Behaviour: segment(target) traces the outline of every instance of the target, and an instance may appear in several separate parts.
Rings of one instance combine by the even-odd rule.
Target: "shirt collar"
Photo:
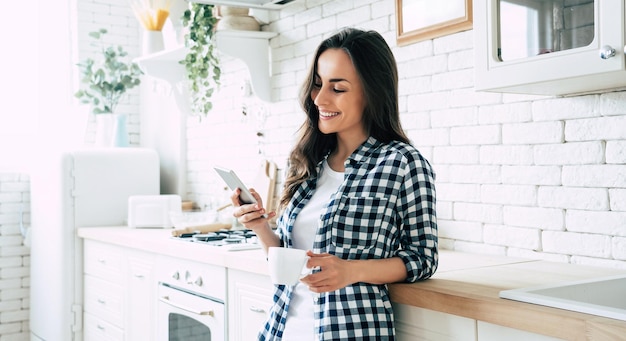
[[[371,136],[359,146],[346,161],[346,165],[355,165],[362,162],[370,157],[373,152],[378,149],[381,143],[374,137]]]
[[[362,162],[370,157],[373,152],[379,148],[381,142],[372,136],[370,136],[367,140],[362,143],[347,159],[344,164],[347,167],[353,167]],[[322,165],[324,160],[327,160],[330,154],[330,151],[317,165],[317,169],[318,175],[321,170]]]

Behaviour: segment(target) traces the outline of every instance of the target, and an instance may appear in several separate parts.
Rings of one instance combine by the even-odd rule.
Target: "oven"
[[[157,329],[157,341],[226,341],[226,321],[224,304],[226,293],[226,272],[224,268],[171,257],[164,257],[159,262],[158,278]]]

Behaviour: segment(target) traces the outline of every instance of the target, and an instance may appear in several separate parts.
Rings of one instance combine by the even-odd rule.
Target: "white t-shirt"
[[[314,240],[321,214],[324,212],[329,202],[330,197],[337,191],[344,179],[344,173],[333,171],[324,160],[321,173],[317,183],[317,188],[310,200],[301,211],[298,215],[294,223],[292,237],[293,247],[299,249],[310,250],[313,246]],[[306,285],[298,283],[295,288],[293,294],[282,339],[285,341],[290,341],[315,340],[314,325],[314,315],[313,294]]]

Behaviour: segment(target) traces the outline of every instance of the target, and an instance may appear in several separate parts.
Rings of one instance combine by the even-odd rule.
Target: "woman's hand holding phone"
[[[233,214],[244,227],[254,230],[258,227],[267,223],[267,220],[274,217],[276,213],[274,212],[266,212],[260,195],[253,188],[249,189],[249,193],[253,196],[256,202],[252,203],[245,203],[241,198],[242,189],[236,188],[231,195],[231,200],[235,209]]]
[[[275,246],[280,245],[280,241],[269,225],[268,220],[276,216],[276,212],[266,212],[260,194],[253,189],[248,189],[239,178],[234,171],[219,167],[215,167],[216,171],[233,191],[230,198],[232,203],[235,208],[232,215],[246,228],[254,231],[264,247]]]
[[[248,205],[257,204],[257,211],[263,210],[262,217],[267,218],[262,205],[262,201],[258,193],[252,194],[251,192],[241,180],[233,170],[228,169],[221,167],[214,167],[215,170],[222,178],[232,191],[237,191],[237,199],[236,201],[231,198],[234,206]]]

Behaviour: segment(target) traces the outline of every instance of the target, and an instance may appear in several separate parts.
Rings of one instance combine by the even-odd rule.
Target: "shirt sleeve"
[[[436,201],[434,180],[435,176],[429,163],[419,155],[405,165],[403,182],[400,189],[397,205],[399,217],[402,223],[400,239],[401,247],[395,255],[404,261],[407,271],[406,282],[414,282],[431,277],[437,269],[438,261],[438,232],[435,205]]]

